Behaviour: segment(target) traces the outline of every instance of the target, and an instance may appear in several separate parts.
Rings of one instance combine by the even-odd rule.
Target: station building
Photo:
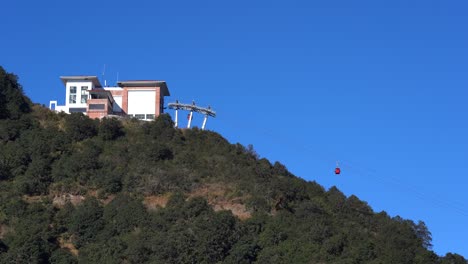
[[[66,90],[65,105],[58,105],[56,101],[50,101],[49,108],[58,112],[72,113],[79,112],[86,114],[91,118],[102,118],[108,116],[128,116],[143,120],[153,120],[159,115],[163,113],[164,105],[164,97],[170,95],[167,85],[165,81],[149,80],[143,80],[123,81],[117,82],[117,86],[113,87],[102,86],[97,76],[61,76],[60,78]]]

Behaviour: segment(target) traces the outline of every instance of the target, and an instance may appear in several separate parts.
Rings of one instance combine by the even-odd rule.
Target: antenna
[[[106,64],[104,64],[102,75],[102,76],[104,80],[104,86],[107,87],[107,82],[105,78]]]
[[[117,86],[119,79],[119,72],[117,72],[116,82],[116,86]]]

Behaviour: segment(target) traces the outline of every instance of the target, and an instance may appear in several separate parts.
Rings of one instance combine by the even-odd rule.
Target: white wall
[[[62,111],[66,113],[69,113],[69,110],[67,106],[61,106],[57,105],[55,108],[55,111],[58,112],[62,112]]]
[[[128,109],[127,114],[156,114],[156,90],[128,90]]]
[[[81,87],[83,86],[87,86],[89,90],[94,88],[92,82],[90,81],[68,81],[66,84],[66,91],[65,104],[68,108],[71,107],[75,107],[86,108],[87,104],[85,103],[81,103]],[[71,86],[75,86],[77,87],[76,92],[76,103],[74,104],[69,103],[70,89]],[[88,92],[86,92],[86,96],[88,96]]]
[[[113,112],[122,112],[122,96],[115,96],[113,97],[114,99]]]

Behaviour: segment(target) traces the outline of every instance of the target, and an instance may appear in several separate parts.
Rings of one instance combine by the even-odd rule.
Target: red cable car
[[[342,172],[341,171],[339,167],[336,167],[335,170],[335,174],[338,175]]]
[[[341,173],[341,169],[339,167],[338,162],[336,163],[335,174],[338,175]]]

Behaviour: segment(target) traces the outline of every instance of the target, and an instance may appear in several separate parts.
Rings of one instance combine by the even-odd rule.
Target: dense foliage
[[[175,129],[169,116],[163,114],[153,122],[114,119],[92,120],[81,114],[56,114],[32,103],[24,96],[16,77],[0,68],[0,263],[285,263],[468,263],[462,256],[450,253],[441,258],[431,251],[431,235],[422,221],[417,223],[397,217],[390,217],[384,212],[376,213],[364,202],[353,196],[347,197],[335,187],[326,190],[315,182],[307,182],[290,174],[284,165],[259,158],[252,147],[229,143],[217,133],[208,131]],[[247,215],[241,219],[228,210],[213,210],[213,194],[200,192],[208,186],[215,187],[218,198],[242,205]],[[170,198],[154,208],[148,207],[144,200],[149,197]],[[60,200],[61,197],[74,197],[79,199]]]

